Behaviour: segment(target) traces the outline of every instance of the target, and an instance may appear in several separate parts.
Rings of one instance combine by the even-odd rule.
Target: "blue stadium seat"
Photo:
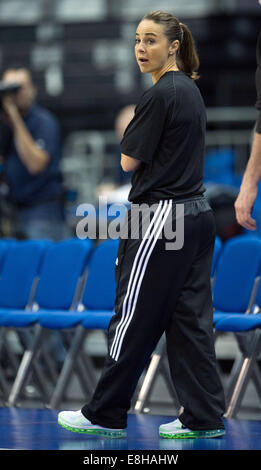
[[[0,239],[0,277],[1,279],[1,275],[4,262],[5,256],[9,245],[11,244],[6,240],[4,240]]]
[[[235,154],[233,148],[220,148],[211,151],[206,154],[204,172],[204,181],[210,183],[216,183],[229,185],[234,186],[235,182],[234,172]]]
[[[231,376],[232,389],[229,396],[229,400],[225,416],[229,418],[234,418],[237,414],[244,396],[249,380],[252,379],[259,396],[261,399],[261,390],[260,371],[257,362],[261,348],[261,314],[259,309],[259,313],[242,315],[230,315],[223,319],[217,322],[216,327],[218,331],[240,334],[242,339],[242,334],[246,335],[244,337],[246,346],[241,351],[240,357],[236,362],[236,367],[234,367],[231,373],[232,377]]]
[[[30,304],[32,295],[34,290],[35,282],[40,271],[42,259],[46,249],[47,245],[44,241],[30,241],[0,240],[0,325],[2,337],[0,355],[7,358],[11,368],[15,371],[18,365],[17,360],[6,340],[6,330],[4,327],[9,325],[5,320],[13,309],[19,309],[23,312]],[[7,386],[4,387],[5,381],[4,373],[2,375],[2,388],[6,398],[6,394]]]
[[[66,328],[75,326],[75,316],[80,323],[77,327],[73,340],[69,349],[62,369],[50,402],[50,408],[56,408],[60,402],[68,384],[69,379],[72,373],[75,368],[75,364],[80,354],[82,345],[87,332],[92,329],[96,329],[107,330],[108,325],[114,313],[114,306],[116,289],[115,276],[115,262],[117,254],[119,240],[108,240],[99,244],[95,250],[89,264],[89,269],[85,287],[80,305],[79,306],[79,311],[72,311],[67,313],[67,315],[56,315],[52,318],[40,319],[40,323],[47,328]],[[85,355],[85,364],[86,368],[85,372],[87,384],[91,394],[96,382],[92,369],[91,363]]]
[[[261,387],[260,372],[258,368],[256,360],[260,351],[261,341],[260,337],[261,319],[260,306],[261,308],[261,297],[260,268],[256,272],[259,262],[260,244],[260,240],[254,238],[242,237],[240,239],[247,239],[255,250],[253,252],[247,247],[245,251],[240,257],[244,263],[241,267],[238,275],[242,278],[239,285],[233,294],[240,299],[245,283],[250,282],[248,289],[249,293],[254,276],[256,276],[256,280],[248,308],[244,314],[239,309],[238,313],[218,313],[215,322],[215,328],[217,333],[224,332],[234,333],[239,347],[239,354],[234,363],[230,376],[230,380],[227,389],[227,393],[228,405],[226,413],[226,417],[235,417],[238,411],[244,395],[248,383],[251,377],[261,399]],[[234,269],[240,269],[240,265],[234,260]],[[241,301],[245,298],[245,304],[246,306],[247,295],[243,294]],[[250,260],[245,259],[247,254]]]
[[[216,329],[219,331],[239,333],[240,332],[247,332],[261,327],[261,313],[252,314],[246,314],[245,315],[239,314],[228,315],[224,318],[217,321],[216,325]]]
[[[114,269],[118,246],[118,240],[109,240],[99,244],[94,251],[88,266],[88,274],[85,286],[81,300],[81,305],[76,309],[59,309],[50,311],[41,309],[39,312],[38,323],[45,328],[54,329],[58,329],[71,328],[84,319],[92,313],[96,316],[100,312],[100,316],[109,312],[109,314],[113,311],[115,298],[115,280]]]
[[[90,255],[93,244],[91,240],[82,241],[78,240],[67,240],[59,242],[45,242],[48,244],[39,274],[39,279],[31,308],[22,311],[24,301],[25,289],[22,283],[19,292],[15,291],[10,293],[6,300],[10,302],[10,309],[6,310],[0,309],[0,326],[7,326],[16,328],[29,326],[35,323],[39,317],[40,313],[54,309],[69,309],[72,305],[79,280],[83,273],[87,260]],[[14,272],[16,277],[18,276],[17,265]],[[16,305],[13,304],[12,297],[16,297]],[[0,297],[1,295],[1,282],[0,284]],[[22,300],[18,295],[22,295]],[[24,276],[22,270],[21,276]],[[26,265],[26,258],[24,261]]]
[[[77,298],[87,263],[93,247],[93,242],[90,240],[81,241],[76,239],[50,243],[46,250],[41,269],[39,280],[34,298],[34,302],[29,309],[25,310],[19,309],[13,309],[5,314],[0,312],[0,325],[15,328],[23,328],[35,326],[35,332],[32,344],[27,345],[31,353],[29,356],[27,348],[20,364],[17,375],[9,396],[9,403],[14,405],[28,377],[30,366],[34,363],[36,350],[34,348],[36,342],[38,349],[43,338],[43,329],[39,323],[37,323],[40,316],[58,309],[66,309],[68,310],[76,305]]]
[[[49,242],[30,240],[16,242],[1,242],[8,245],[5,253],[1,271],[0,290],[0,326],[5,326],[5,322],[1,321],[14,309],[19,309],[24,310],[30,301],[30,298],[34,281],[39,274],[44,253]]]
[[[215,282],[213,286],[213,304],[214,308],[213,321],[215,327],[218,320],[232,314],[243,314],[249,310],[254,299],[255,283],[258,277],[261,273],[261,239],[238,236],[226,242],[219,260]]]
[[[216,237],[214,249],[212,264],[211,271],[211,278],[214,279],[218,265],[218,264],[222,250],[222,243],[221,239],[217,236]]]

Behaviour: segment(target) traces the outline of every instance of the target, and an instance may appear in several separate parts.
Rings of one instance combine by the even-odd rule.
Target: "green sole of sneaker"
[[[187,439],[208,438],[215,438],[220,437],[225,435],[225,430],[221,429],[220,430],[216,430],[210,431],[212,430],[206,431],[194,431],[182,433],[169,433],[159,432],[159,436],[163,438],[170,439]]]
[[[98,428],[90,429],[81,429],[73,427],[71,427],[62,422],[58,420],[58,424],[62,426],[64,428],[70,431],[83,434],[88,434],[88,435],[104,437],[115,438],[121,438],[126,437],[126,432],[125,430],[121,431],[113,430],[105,430]]]

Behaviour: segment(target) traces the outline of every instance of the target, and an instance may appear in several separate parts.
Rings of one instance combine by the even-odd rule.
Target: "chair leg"
[[[55,384],[57,383],[58,374],[54,366],[52,357],[50,355],[49,350],[48,352],[44,345],[43,343],[42,352],[43,359],[46,365],[48,374],[50,378],[52,383]]]
[[[214,339],[214,343],[215,345],[220,335],[220,331],[219,331],[215,329],[214,329],[213,333]],[[216,362],[216,368],[220,376],[222,375],[222,371],[218,360]]]
[[[32,372],[34,372],[34,377],[40,392],[41,392],[44,401],[48,400],[48,391],[46,385],[46,381],[41,371],[39,366],[36,364],[32,364]],[[19,368],[19,362],[8,343],[8,341],[4,339],[2,347],[4,348],[6,355],[8,359],[8,364],[10,364],[15,374]],[[29,348],[32,341],[32,338],[28,331],[16,331],[18,338],[26,351]]]
[[[152,389],[155,379],[155,378],[160,366],[161,356],[162,355],[154,353],[151,358],[151,360],[147,371],[141,388],[138,395],[134,408],[135,412],[141,412],[144,408]]]
[[[84,363],[81,357],[77,357],[79,358],[76,358],[76,372],[82,387],[83,391],[87,396],[87,397],[92,395],[97,381],[96,376],[94,380],[94,375],[89,363],[88,365],[85,363],[89,362],[89,358],[86,357]]]
[[[8,395],[8,385],[5,378],[4,372],[0,366],[0,387],[2,391],[3,398],[2,400],[4,403],[7,399]]]
[[[51,409],[55,409],[59,406],[63,396],[67,388],[70,376],[71,376],[76,359],[77,356],[81,348],[86,334],[86,331],[80,324],[77,328],[75,335],[65,359],[61,372],[58,379],[57,384],[52,394],[49,406]]]
[[[39,325],[36,326],[35,336],[32,343],[29,348],[24,352],[23,357],[21,362],[14,382],[9,395],[8,400],[8,405],[15,406],[20,395],[23,389],[32,370],[31,368],[34,361],[36,357],[39,352],[41,343],[43,338],[44,332],[43,328]]]
[[[4,346],[8,357],[8,361],[11,366],[16,371],[19,365],[19,361],[11,346],[9,340],[8,342],[8,338],[6,338],[6,339],[4,342]]]
[[[253,382],[257,392],[260,399],[261,401],[261,382],[260,371],[257,363],[256,361],[253,367],[253,375],[252,380]]]
[[[0,354],[2,353],[2,349],[5,341],[6,328],[4,327],[0,327]]]
[[[235,385],[244,361],[245,355],[241,354],[238,354],[237,357],[236,357],[229,375],[229,380],[228,384],[226,388],[226,400],[228,403],[231,399]]]
[[[227,418],[231,418],[236,416],[244,395],[245,391],[254,368],[260,351],[261,342],[260,341],[260,332],[256,330],[253,340],[248,356],[244,360],[237,380],[235,386],[233,393],[226,412],[224,416]]]
[[[87,396],[92,395],[97,380],[93,370],[94,369],[89,356],[85,354],[82,347],[79,351],[75,361],[75,373],[76,373],[80,383],[83,391]],[[72,331],[62,330],[62,335],[68,352],[72,343],[73,337]],[[87,335],[87,330],[86,333]]]
[[[95,375],[95,370],[91,357],[89,357],[89,355],[85,353],[83,353],[79,355],[79,358],[84,366],[86,372],[92,383],[96,384],[97,380],[96,373]]]
[[[49,400],[49,390],[46,384],[46,378],[43,373],[38,363],[33,363],[32,366],[33,378],[36,385],[41,394],[42,400],[44,404],[47,404]]]
[[[227,387],[226,394],[226,398],[227,402],[230,402],[236,382],[244,362],[244,360],[248,355],[247,351],[249,347],[246,335],[238,334],[237,333],[236,337],[239,349],[242,352],[236,358],[233,365],[232,369],[230,373],[230,380]],[[260,372],[257,364],[254,364],[253,367],[252,380],[259,396],[261,399],[261,381]]]
[[[244,361],[246,357],[242,356],[240,356],[235,362],[233,366],[232,370],[230,374],[231,378],[226,391],[226,402],[230,402],[236,383],[239,375],[244,363]],[[257,363],[253,364],[252,376],[251,378],[256,390],[258,395],[261,401],[261,381],[260,372]]]
[[[36,361],[36,358],[40,351],[41,346],[43,346],[41,350],[44,356],[44,359],[46,359],[44,352],[44,346],[43,337],[47,334],[47,330],[43,329],[38,324],[34,330],[34,334],[37,336],[36,330],[41,331],[41,336],[38,348],[40,350],[36,354],[31,364],[31,369],[25,382],[28,383],[30,379],[31,374],[33,374],[33,378],[42,397],[43,403],[48,403],[49,395],[49,390],[48,390],[46,378],[40,366]],[[26,329],[22,329],[21,331],[18,331],[18,335],[21,342],[25,350],[25,351],[29,350],[34,347],[34,337],[32,333]]]
[[[15,374],[19,366],[19,361],[16,356],[16,355],[12,350],[12,349],[8,343],[8,339],[6,338],[7,328],[2,327],[0,331],[0,357],[6,357],[6,361],[11,368],[11,372]]]

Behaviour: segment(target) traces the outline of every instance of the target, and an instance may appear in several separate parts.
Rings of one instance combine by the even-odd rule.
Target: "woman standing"
[[[223,389],[217,372],[213,336],[210,275],[215,236],[215,229],[213,213],[204,196],[203,176],[206,117],[203,101],[194,81],[197,77],[199,63],[192,36],[188,28],[172,15],[161,11],[148,13],[139,23],[136,34],[135,54],[141,72],[152,74],[153,86],[145,92],[136,108],[134,117],[126,129],[121,145],[121,166],[126,171],[135,170],[128,200],[138,205],[147,203],[149,222],[145,236],[141,236],[141,224],[137,227],[140,237],[129,237],[120,241],[116,269],[117,290],[114,315],[110,323],[108,334],[108,353],[103,372],[91,401],[78,412],[64,411],[59,413],[58,422],[67,429],[90,434],[123,436],[127,425],[127,414],[136,385],[143,370],[163,333],[165,332],[170,370],[179,400],[184,409],[179,418],[170,423],[161,425],[159,429],[160,436],[170,438],[217,437],[225,433],[222,417],[224,410],[224,398]],[[176,219],[176,203],[184,206],[184,241],[179,249],[166,249],[166,238],[164,229]],[[129,210],[128,221],[132,216]]]

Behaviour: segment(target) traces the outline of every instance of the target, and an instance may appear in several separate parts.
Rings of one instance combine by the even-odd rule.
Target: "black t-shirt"
[[[256,84],[257,96],[256,107],[259,111],[259,115],[257,119],[256,127],[255,131],[261,134],[261,31],[260,31],[257,43],[256,50],[257,65],[256,74],[255,79],[256,77]]]
[[[136,107],[134,117],[126,129],[121,144],[121,152],[126,155],[142,161],[138,169],[134,173],[132,179],[132,186],[129,196],[130,202],[145,202],[149,200],[156,201],[163,199],[186,199],[192,196],[200,195],[204,192],[203,179],[205,144],[206,116],[205,107],[200,92],[194,81],[180,71],[169,71],[162,76],[157,83],[143,94],[140,101]]]

